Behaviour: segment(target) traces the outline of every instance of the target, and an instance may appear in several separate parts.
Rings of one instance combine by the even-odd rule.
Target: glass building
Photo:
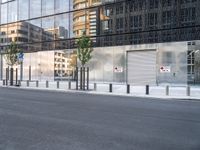
[[[75,69],[77,65],[76,50],[76,40],[84,31],[93,41],[94,51],[92,60],[88,65],[90,68],[90,80],[98,82],[118,82],[134,84],[157,84],[168,83],[177,84],[200,83],[200,4],[200,0],[0,0],[0,48],[1,56],[0,75],[1,79],[5,79],[5,71],[8,66],[5,61],[4,56],[5,49],[9,46],[12,41],[16,42],[19,49],[23,50],[25,54],[22,65],[15,65],[18,69],[21,80],[63,80],[73,78]]]

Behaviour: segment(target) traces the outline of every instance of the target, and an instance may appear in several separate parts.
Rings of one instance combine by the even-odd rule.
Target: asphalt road
[[[94,95],[41,91],[0,88],[0,150],[200,150],[200,101],[161,100],[157,99],[131,98],[127,97],[111,96]]]

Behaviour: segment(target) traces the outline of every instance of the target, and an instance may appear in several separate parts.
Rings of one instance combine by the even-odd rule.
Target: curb
[[[9,86],[0,86],[0,87],[5,88],[17,89],[30,90],[41,91],[52,92],[69,93],[74,93],[72,94],[76,93],[80,94],[97,95],[112,96],[129,97],[146,98],[150,99],[154,98],[155,99],[172,100],[172,99],[174,100],[191,101],[200,101],[200,98],[196,97],[182,96],[183,97],[169,96],[164,96],[142,95],[126,94],[121,94],[113,93],[103,92],[87,91],[83,91],[61,89],[55,89],[41,88],[27,87],[29,88],[25,87],[17,87],[13,86],[15,87]]]

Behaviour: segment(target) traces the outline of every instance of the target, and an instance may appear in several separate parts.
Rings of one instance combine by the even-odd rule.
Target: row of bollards
[[[148,95],[150,94],[150,87],[151,86],[147,85],[145,87],[145,94]],[[190,86],[187,86],[186,89],[186,95],[189,96],[190,96],[191,92],[191,90]],[[169,96],[170,94],[169,86],[167,84],[165,91],[166,96]],[[126,93],[129,94],[130,94],[130,86],[128,83],[126,86]],[[112,93],[113,91],[113,84],[109,84],[109,92]],[[97,89],[97,85],[98,84],[94,83],[94,91],[98,90]]]
[[[186,96],[190,96],[191,94],[191,90],[190,86],[187,86],[186,89]],[[145,87],[145,94],[148,95],[150,94],[150,87],[151,86],[147,85]],[[170,89],[168,84],[165,89],[165,95],[168,96],[170,95]],[[131,89],[129,84],[127,84],[126,87],[126,93],[129,94],[130,94],[130,91]],[[112,93],[113,91],[113,85],[111,82],[109,85],[109,92]],[[3,86],[4,86],[8,85],[8,81],[7,80],[3,80]],[[16,82],[16,86],[21,86],[21,80],[19,80]],[[26,86],[28,87],[30,86],[30,82],[28,79],[26,82]],[[94,91],[97,91],[97,83],[94,83]],[[60,83],[61,82],[57,81],[57,86],[56,86],[58,90],[60,87]],[[71,89],[71,81],[69,81],[68,84],[68,89]],[[37,87],[39,87],[39,81],[35,81],[36,88]],[[49,81],[46,81],[46,88],[49,88]]]
[[[55,82],[57,83],[56,86],[58,90],[60,87],[60,82],[59,81]],[[45,87],[48,88],[49,88],[49,81],[46,81],[45,83]],[[29,87],[30,86],[30,82],[28,79],[26,82],[26,86]],[[35,86],[38,87],[39,87],[39,81],[35,81]],[[71,89],[71,81],[69,81],[68,84],[68,89]],[[18,84],[19,82],[19,86],[21,86],[21,82],[19,79]],[[5,81],[3,79],[3,85],[5,85]]]

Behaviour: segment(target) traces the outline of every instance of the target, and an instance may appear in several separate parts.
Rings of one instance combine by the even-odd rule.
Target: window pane
[[[8,22],[13,22],[17,21],[17,1],[12,1],[14,2],[9,2],[8,5]]]
[[[42,0],[42,14],[43,16],[53,14],[54,12],[54,0]]]
[[[1,24],[7,23],[7,4],[2,4],[1,7]]]
[[[28,19],[28,14],[29,0],[19,0],[19,20],[23,20]]]
[[[42,26],[43,30],[42,35],[42,41],[52,41],[54,38],[55,31],[54,26],[54,18],[52,17],[46,17],[48,18],[43,18],[42,21]]]
[[[69,14],[62,14],[64,15],[59,15],[55,17],[55,31],[57,31],[55,35],[56,40],[61,39],[65,39],[69,38]]]
[[[41,27],[41,19],[37,19],[35,20],[31,20],[29,23],[29,34],[28,32],[29,38],[29,42],[34,44],[30,44],[29,47],[30,50],[33,51],[41,50],[41,43],[37,43],[37,42],[41,42],[42,40],[42,33],[43,31]]]
[[[40,17],[41,15],[41,0],[31,0],[30,3],[30,18]]]
[[[55,12],[58,13],[65,12],[69,11],[69,1],[71,0],[56,0],[55,3]]]

